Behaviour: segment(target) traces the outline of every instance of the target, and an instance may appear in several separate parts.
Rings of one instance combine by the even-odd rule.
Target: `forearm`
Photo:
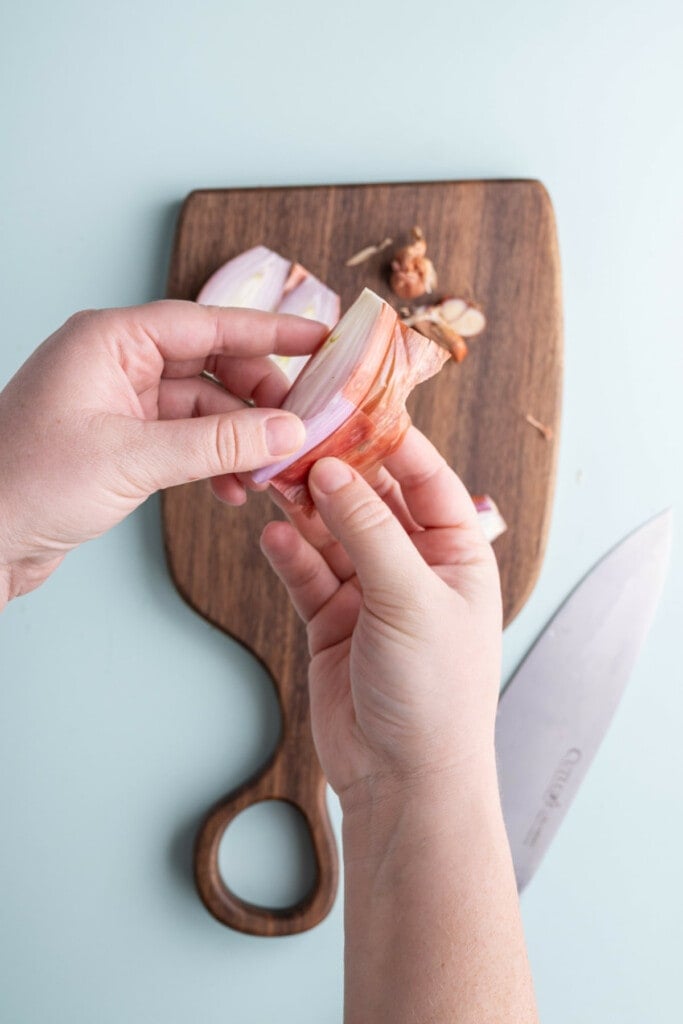
[[[480,1024],[485,1021],[533,1024],[537,1017],[521,922],[515,882],[492,763],[483,775],[465,786],[452,780],[424,781],[405,790],[399,798],[361,804],[347,811],[344,820],[345,888],[345,1024]]]

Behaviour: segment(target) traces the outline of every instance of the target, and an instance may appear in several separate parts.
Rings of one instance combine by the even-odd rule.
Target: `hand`
[[[214,490],[224,500],[237,505],[245,500],[244,488],[232,474],[264,466],[296,450],[303,443],[304,427],[296,417],[276,410],[288,388],[286,379],[267,354],[309,354],[327,331],[323,325],[298,318],[243,310],[201,306],[188,302],[165,301],[128,309],[77,313],[33,354],[0,395],[0,600],[34,588],[47,577],[70,549],[115,525],[158,489],[212,476]],[[225,387],[199,376],[202,371],[210,371]],[[272,409],[246,407],[249,400]]]
[[[405,1024],[416,1021],[538,1021],[524,943],[513,868],[500,805],[494,754],[494,724],[500,676],[501,600],[495,558],[479,527],[474,506],[459,480],[423,435],[413,428],[371,486],[342,462],[327,458],[312,468],[308,483],[318,511],[313,520],[284,505],[291,522],[270,522],[262,536],[262,546],[307,625],[311,656],[310,687],[313,734],[323,769],[342,801],[345,880],[345,1022],[353,1024],[370,1020]]]
[[[262,536],[263,549],[307,626],[311,656],[310,691],[313,733],[323,770],[344,805],[375,798],[437,774],[459,778],[486,765],[487,777],[495,773],[493,738],[500,677],[501,607],[499,580],[494,556],[480,529],[474,507],[462,484],[425,437],[412,427],[400,449],[388,459],[374,486],[383,496],[339,460],[323,459],[313,467],[308,481],[319,515],[310,520],[289,506],[290,521],[269,523]]]

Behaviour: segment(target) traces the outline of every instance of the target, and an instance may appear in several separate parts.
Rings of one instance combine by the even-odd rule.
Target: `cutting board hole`
[[[240,898],[263,907],[280,908],[292,906],[302,900],[312,890],[316,875],[316,863],[308,828],[302,814],[292,805],[284,801],[275,799],[262,801],[242,811],[228,827],[220,843],[218,859],[220,873],[225,885]]]

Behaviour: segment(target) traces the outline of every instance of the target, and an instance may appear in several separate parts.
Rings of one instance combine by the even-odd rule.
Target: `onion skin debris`
[[[467,356],[468,348],[465,339],[473,337],[481,333],[486,328],[486,318],[480,309],[462,299],[450,297],[429,306],[418,306],[408,315],[403,318],[405,322],[441,345],[450,353],[456,362],[461,362]]]
[[[415,226],[411,233],[411,243],[403,247],[396,252],[391,262],[390,286],[395,295],[403,299],[413,299],[426,294],[431,294],[437,286],[437,275],[433,264],[430,259],[426,257],[426,241],[420,226]]]

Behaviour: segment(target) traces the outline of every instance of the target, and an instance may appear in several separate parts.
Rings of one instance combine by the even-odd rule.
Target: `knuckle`
[[[348,513],[346,519],[348,528],[357,535],[371,532],[385,525],[391,521],[391,514],[387,506],[380,500],[374,496],[362,498]]]
[[[290,584],[296,589],[306,588],[315,582],[319,574],[319,567],[314,564],[307,563],[296,567],[292,567]]]
[[[232,418],[227,418],[217,421],[213,439],[213,452],[219,472],[231,471],[239,467],[242,449],[240,434],[236,424]]]
[[[440,477],[447,475],[451,475],[452,471],[443,457],[439,453],[431,465],[416,470],[402,478],[402,483],[403,487],[412,490],[420,490],[432,484]]]
[[[63,326],[70,331],[79,331],[83,329],[92,328],[96,322],[101,318],[103,311],[95,309],[86,309],[77,311],[70,316]]]
[[[373,484],[374,489],[379,497],[386,501],[388,499],[397,495],[399,491],[398,482],[393,478],[384,469],[378,475]]]

